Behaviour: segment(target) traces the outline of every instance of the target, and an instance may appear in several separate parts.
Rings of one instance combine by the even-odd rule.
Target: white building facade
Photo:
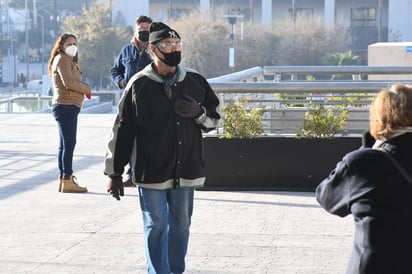
[[[132,25],[136,17],[142,14],[151,16],[155,20],[159,20],[166,21],[171,18],[177,18],[180,14],[189,12],[195,9],[211,10],[223,7],[230,13],[242,13],[245,17],[245,19],[260,23],[269,23],[275,20],[281,19],[286,17],[303,15],[322,16],[327,23],[344,22],[350,25],[361,25],[374,26],[382,31],[387,31],[387,34],[380,34],[382,39],[386,36],[388,41],[391,41],[390,33],[399,33],[404,41],[412,41],[412,0],[137,0],[133,1],[127,0],[97,0],[103,3],[111,3],[113,7],[113,18],[119,15],[124,16],[126,25]]]
[[[156,21],[166,21],[179,18],[180,15],[199,9],[212,11],[216,9],[222,10],[227,14],[242,15],[244,20],[266,24],[285,18],[296,18],[303,15],[323,18],[327,24],[344,24],[351,28],[353,38],[352,47],[354,53],[360,55],[365,59],[368,45],[378,42],[412,41],[412,0],[137,0],[133,1],[127,0],[97,0],[101,2],[111,3],[113,7],[113,19],[123,16],[126,25],[133,25],[135,18],[140,15],[148,15]]]

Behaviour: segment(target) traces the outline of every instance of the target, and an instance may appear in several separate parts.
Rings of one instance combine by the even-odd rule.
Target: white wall
[[[210,9],[210,0],[200,0],[200,5],[201,9],[208,10]]]
[[[324,14],[325,22],[329,24],[334,24],[335,22],[335,0],[325,0],[324,5]]]
[[[368,66],[410,66],[412,63],[412,42],[389,42],[385,43],[376,43],[368,46]],[[382,80],[386,81],[391,80],[412,80],[412,75],[369,75],[368,78],[370,80]]]
[[[262,4],[261,17],[262,18],[261,20],[262,22],[260,23],[266,24],[271,23],[273,19],[272,16],[272,1],[270,0],[262,0]]]

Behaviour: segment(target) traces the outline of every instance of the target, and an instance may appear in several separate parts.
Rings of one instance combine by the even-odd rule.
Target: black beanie
[[[150,24],[149,31],[149,42],[150,44],[154,44],[160,41],[161,40],[168,38],[180,38],[179,34],[174,30],[165,24],[161,22],[153,22]]]

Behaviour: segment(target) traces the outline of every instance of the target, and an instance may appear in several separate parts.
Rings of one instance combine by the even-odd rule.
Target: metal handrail
[[[229,97],[225,94],[242,94],[242,96],[261,94],[264,96],[277,93],[284,94],[301,94],[310,93],[314,94],[321,93],[337,93],[339,97],[351,93],[357,94],[362,93],[372,94],[401,81],[375,81],[361,80],[360,74],[412,74],[412,66],[380,66],[376,67],[354,66],[324,66],[320,67],[302,66],[282,67],[276,66],[264,66],[263,71],[264,77],[271,76],[270,72],[274,74],[274,81],[259,81],[249,82],[248,79],[258,79],[259,75],[255,75],[249,70],[246,77],[244,71],[220,77],[209,79],[210,86],[222,97],[222,106],[236,97]],[[276,107],[272,108],[263,107],[268,115],[261,120],[265,123],[265,132],[272,133],[294,133],[301,124],[304,114],[307,108],[289,108],[284,106],[297,103],[289,100],[279,100],[272,96],[268,96],[272,99],[268,104]],[[371,101],[356,101],[365,107],[350,109],[350,116],[347,120],[347,125],[351,133],[361,133],[368,125],[368,105]],[[294,81],[298,73],[313,74],[352,74],[352,81],[317,81]],[[292,74],[291,81],[281,81],[281,74],[285,74],[289,73]],[[256,102],[251,98],[248,108],[252,108],[256,106]],[[412,84],[412,82],[406,81],[401,82],[407,84]],[[332,102],[325,103],[329,105],[335,104]],[[346,103],[341,101],[342,104],[348,104],[349,100]],[[262,73],[258,69],[257,74]],[[309,102],[313,100],[307,98]],[[269,106],[262,102],[259,105],[263,104]],[[301,99],[298,103],[302,103]]]
[[[253,67],[249,69],[209,79],[207,80],[216,93],[223,95],[232,93],[247,94],[273,94],[277,93],[290,94],[319,93],[338,93],[340,97],[346,93],[375,93],[382,89],[387,88],[400,81],[320,81],[283,81],[277,82],[264,80],[274,73],[316,73],[339,74],[347,73],[356,74],[412,74],[412,66],[265,66],[263,67]],[[18,100],[31,98],[26,94],[31,92],[25,90],[26,96],[15,98],[16,94],[8,94],[9,98],[0,99],[0,103],[12,102]],[[119,91],[106,91],[101,93],[114,93],[113,105],[118,104],[119,95]],[[51,96],[43,96],[37,95],[39,100],[50,100]],[[412,84],[412,82],[406,81],[401,82],[407,84]],[[99,91],[94,94],[99,96]],[[231,99],[226,96],[226,99]]]
[[[390,86],[400,82],[394,81],[381,82],[361,81],[347,81],[343,82],[323,81],[308,81],[306,82],[216,82],[211,82],[210,85],[217,93],[294,93],[327,92],[348,93],[375,93],[382,89],[391,87]],[[412,84],[412,82],[401,82],[407,84]]]
[[[48,96],[38,94],[36,95],[16,95],[0,99],[0,106],[5,105],[5,109],[7,113],[12,112],[13,112],[13,104],[14,102],[32,100],[36,102],[39,109],[41,108],[41,102],[45,101],[46,102],[50,102],[52,98],[52,96]],[[41,111],[43,110],[38,110]]]
[[[412,74],[412,66],[263,66],[263,72],[265,75],[282,74],[313,74],[317,73],[320,74]]]
[[[263,68],[257,67],[242,71],[229,74],[214,78],[208,80],[213,89],[218,93],[297,93],[317,92],[362,93],[375,93],[382,89],[387,88],[394,84],[399,83],[399,81],[370,81],[366,80],[362,81],[357,80],[353,81],[281,81],[276,82],[263,80],[252,82],[243,82],[249,79],[262,79],[262,73],[263,77],[275,74],[317,74],[315,73],[324,74],[395,74],[400,75],[412,74],[412,66],[264,66]],[[412,84],[410,81],[402,81],[402,83],[408,84]]]
[[[260,67],[254,67],[252,68],[233,73],[213,78],[208,79],[209,84],[210,83],[229,82],[239,82],[251,80],[258,81],[264,81],[263,69]]]

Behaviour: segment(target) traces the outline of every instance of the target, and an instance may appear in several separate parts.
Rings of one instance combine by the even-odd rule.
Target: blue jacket
[[[139,71],[152,62],[152,60],[148,52],[147,48],[141,50],[132,42],[131,42],[122,48],[114,64],[111,68],[111,76],[112,80],[117,87],[120,88],[119,85],[120,80],[124,80],[124,87],[129,80],[135,73]]]
[[[352,253],[347,270],[347,274],[372,274],[381,273],[402,274],[411,273],[412,265],[410,254],[412,243],[412,187],[396,168],[382,152],[369,148],[362,148],[346,155],[327,178],[323,180],[317,188],[316,197],[324,209],[331,213],[342,217],[352,214],[355,225],[355,234]],[[412,133],[406,133],[383,143],[382,147],[391,153],[408,171],[412,175]]]

